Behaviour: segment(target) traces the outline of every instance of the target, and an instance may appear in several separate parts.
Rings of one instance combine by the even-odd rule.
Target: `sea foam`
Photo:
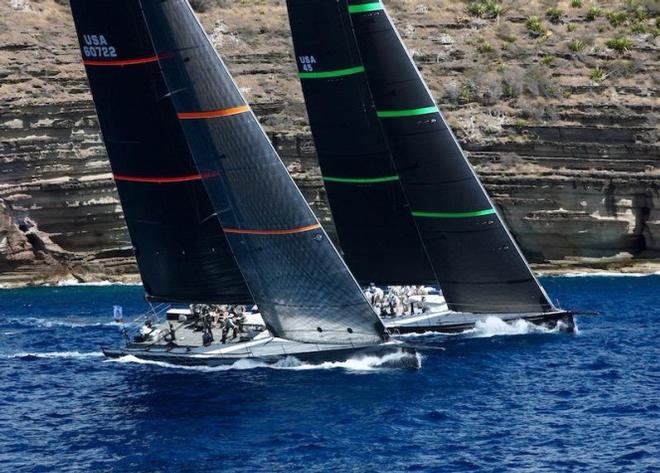
[[[360,372],[378,371],[386,368],[409,367],[413,365],[421,366],[422,356],[418,354],[412,354],[401,351],[381,356],[370,356],[356,357],[340,362],[327,362],[316,364],[302,362],[294,357],[287,357],[271,364],[259,360],[245,359],[238,360],[230,365],[212,366],[186,366],[176,365],[160,361],[144,360],[131,355],[124,356],[120,358],[105,360],[110,363],[128,363],[157,366],[162,368],[206,372],[220,372],[234,370],[247,370],[263,368],[267,369],[299,371],[316,370],[343,369],[347,371]]]

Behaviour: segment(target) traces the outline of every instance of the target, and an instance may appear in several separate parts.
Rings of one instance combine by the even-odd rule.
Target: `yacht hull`
[[[131,355],[142,360],[181,366],[227,366],[243,361],[253,361],[268,364],[272,364],[293,359],[303,363],[316,364],[331,362],[342,362],[352,359],[375,357],[382,358],[381,366],[408,368],[419,368],[419,359],[414,349],[397,342],[389,342],[378,345],[358,346],[309,344],[274,338],[257,342],[240,343],[228,348],[206,347],[165,346],[164,345],[145,347],[140,344],[131,344],[120,348],[102,347],[103,354],[109,358],[119,358]]]
[[[558,311],[547,313],[523,314],[482,314],[454,313],[445,311],[438,313],[431,313],[423,315],[396,318],[385,321],[385,325],[393,335],[402,334],[435,332],[440,333],[457,333],[476,328],[475,327],[478,322],[482,322],[491,317],[496,317],[510,324],[520,320],[553,329],[560,325],[562,330],[571,333],[575,331],[575,322],[573,313],[565,311]]]

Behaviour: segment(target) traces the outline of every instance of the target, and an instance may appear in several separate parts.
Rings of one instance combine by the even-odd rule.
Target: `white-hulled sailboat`
[[[429,304],[424,313],[394,317],[386,323],[393,332],[455,332],[471,328],[493,316],[508,322],[519,320],[573,329],[573,313],[556,308],[540,284],[456,140],[395,29],[380,0],[287,0],[298,68],[321,169],[344,258],[362,285],[430,285],[441,288],[442,298],[435,304]]]
[[[257,304],[267,329],[225,345],[209,330],[199,331],[199,321],[182,314],[119,348],[103,348],[108,357],[132,355],[142,359],[182,364],[216,365],[249,359],[271,362],[290,357],[312,362],[335,361],[363,355],[403,354],[408,363],[418,364],[414,351],[389,340],[383,323],[373,312],[358,285],[300,193],[185,0],[71,0],[71,6],[94,101],[147,297],[153,301],[185,303]]]

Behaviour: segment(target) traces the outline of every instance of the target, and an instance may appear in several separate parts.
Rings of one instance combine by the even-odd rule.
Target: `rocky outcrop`
[[[653,11],[642,5],[643,15],[620,1],[608,1],[594,21],[589,21],[588,5],[576,9],[562,3],[563,12],[557,24],[545,19],[543,3],[509,1],[498,18],[460,2],[386,1],[406,41],[457,134],[528,257],[548,269],[566,265],[617,266],[660,257],[660,149],[657,142],[658,83],[658,38]],[[0,284],[39,283],[58,280],[136,279],[136,269],[84,75],[66,1],[45,0],[0,0],[0,277]],[[332,223],[317,165],[295,69],[283,1],[217,2],[204,2],[202,20],[309,202],[332,234]],[[607,47],[607,40],[623,35],[630,38],[632,45],[620,53]],[[533,37],[527,26],[528,15],[540,15],[544,33]],[[625,12],[627,21],[614,27],[605,15],[609,11]]]

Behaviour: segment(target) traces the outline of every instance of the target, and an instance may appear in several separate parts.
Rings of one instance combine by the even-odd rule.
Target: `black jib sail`
[[[361,283],[394,284],[405,282],[409,284],[430,284],[436,281],[402,190],[387,143],[373,105],[363,67],[351,27],[348,9],[344,1],[313,0],[288,0],[289,17],[300,77],[321,170],[343,255],[352,272]]]
[[[349,0],[347,6],[375,107],[386,135],[405,194],[450,309],[475,313],[535,312],[551,310],[552,306],[469,163],[425,84],[380,1]]]
[[[343,136],[348,146],[389,151],[396,172],[386,175],[387,161],[365,163],[365,172],[378,173],[403,189],[409,218],[413,216],[418,232],[418,245],[424,247],[451,310],[479,313],[534,312],[550,310],[552,306],[505,226],[445,121],[386,13],[380,1],[330,0],[303,1],[289,0],[289,11],[304,93],[324,175],[331,164],[336,172],[356,172],[328,148],[333,146],[331,137]],[[372,141],[377,132],[352,135],[341,127],[350,122],[333,119],[343,108],[370,125],[369,130],[382,130],[385,140]],[[338,214],[352,210],[332,204],[333,194],[329,185],[328,193],[335,218],[343,218]],[[412,280],[393,275],[401,283],[416,283]],[[377,129],[369,118],[375,115],[381,127]],[[372,226],[364,233],[378,237]]]
[[[236,263],[202,182],[203,177],[194,164],[171,100],[160,73],[157,56],[150,41],[138,2],[134,0],[71,0],[71,6],[88,77],[115,180],[146,293],[151,299],[178,302],[252,303],[252,298]]]
[[[382,324],[367,302],[359,287],[297,188],[207,37],[187,2],[183,0],[142,0],[142,7],[162,72],[192,154],[237,261],[270,331],[276,335],[305,342],[376,343],[384,337]]]

